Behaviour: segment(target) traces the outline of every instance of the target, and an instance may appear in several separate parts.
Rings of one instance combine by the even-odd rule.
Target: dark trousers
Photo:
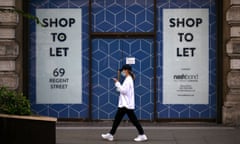
[[[136,114],[135,116],[134,110],[125,108],[118,108],[117,112],[115,116],[114,122],[113,123],[112,128],[110,132],[110,134],[114,135],[121,121],[125,114],[127,114],[130,120],[137,129],[139,134],[141,135],[144,134],[144,131],[141,125],[137,119]]]

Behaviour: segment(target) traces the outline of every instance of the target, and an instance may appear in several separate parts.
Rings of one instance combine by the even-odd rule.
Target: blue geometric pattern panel
[[[127,57],[135,57],[135,61],[136,63],[132,65],[133,71],[136,77],[135,82],[135,97],[136,107],[135,111],[138,118],[145,120],[151,120],[153,117],[153,88],[152,84],[153,76],[153,66],[152,62],[153,50],[153,39],[95,39],[92,41],[93,49],[93,60],[92,67],[93,73],[93,78],[92,82],[93,87],[92,91],[93,95],[93,119],[113,119],[118,105],[118,99],[119,93],[117,92],[112,79],[113,77],[117,77],[117,71],[124,64]]]
[[[30,67],[29,72],[29,93],[31,104],[32,111],[36,114],[40,115],[51,116],[61,118],[88,118],[88,96],[89,98],[88,89],[88,81],[89,83],[88,74],[89,74],[88,65],[89,57],[88,59],[89,48],[88,43],[89,39],[88,30],[88,0],[30,0],[30,10],[31,14],[35,15],[35,10],[38,8],[60,8],[58,9],[65,8],[82,8],[82,64],[82,104],[36,104],[36,67],[35,69],[36,61],[36,32],[35,34],[36,25],[34,21],[30,21],[29,25],[30,27],[30,34],[29,38],[30,40],[29,59],[29,63]]]
[[[167,118],[174,118],[179,119],[177,118],[190,119],[212,119],[216,118],[216,7],[215,0],[158,0],[157,2],[158,28],[157,33],[158,51],[158,66],[157,70],[158,76],[158,91],[157,110],[157,114],[158,118],[162,119]],[[166,8],[209,8],[209,23],[210,21],[209,28],[210,32],[209,41],[209,104],[203,105],[189,105],[191,104],[181,105],[168,104],[166,105],[162,104],[162,99],[163,95],[162,88],[162,83],[163,79],[162,74],[163,69],[162,68],[162,53],[163,55],[162,46],[163,46],[162,39],[163,34],[162,27],[162,15],[163,17],[162,11]]]
[[[93,0],[92,9],[92,20],[93,22],[92,26],[93,28],[93,32],[153,32],[154,26],[154,5],[153,0]]]

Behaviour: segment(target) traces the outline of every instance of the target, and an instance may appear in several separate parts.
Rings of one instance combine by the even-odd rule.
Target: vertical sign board
[[[36,32],[36,103],[39,104],[78,104],[82,103],[82,63],[81,59],[82,39],[82,18],[81,9],[36,9],[36,13],[42,24],[37,25]]]
[[[209,13],[208,9],[163,9],[163,76],[163,104],[209,104],[209,91]]]

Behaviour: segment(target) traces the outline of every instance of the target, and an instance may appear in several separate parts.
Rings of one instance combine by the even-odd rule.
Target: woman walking
[[[114,139],[114,135],[121,121],[125,114],[127,114],[130,120],[137,129],[139,134],[134,140],[139,142],[141,141],[145,141],[148,139],[146,135],[145,136],[144,131],[136,116],[134,112],[135,106],[134,86],[134,82],[133,81],[135,78],[133,72],[132,74],[132,70],[131,66],[126,64],[120,69],[121,75],[125,77],[125,79],[123,82],[123,84],[120,84],[120,83],[117,79],[113,78],[116,87],[119,92],[120,92],[118,104],[118,108],[114,121],[112,125],[112,128],[109,133],[101,135],[103,139],[110,140],[108,141],[113,141]]]

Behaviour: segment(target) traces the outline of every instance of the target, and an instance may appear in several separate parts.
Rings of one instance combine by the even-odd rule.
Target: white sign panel
[[[82,13],[81,9],[37,9],[36,12],[37,17],[38,17],[43,25],[36,25],[36,103],[39,104],[77,104],[82,103],[82,58],[81,54],[82,46]]]
[[[126,64],[135,64],[135,57],[127,57],[126,60]]]
[[[209,87],[209,20],[209,13],[208,9],[164,9],[163,12],[163,104],[208,104]]]

